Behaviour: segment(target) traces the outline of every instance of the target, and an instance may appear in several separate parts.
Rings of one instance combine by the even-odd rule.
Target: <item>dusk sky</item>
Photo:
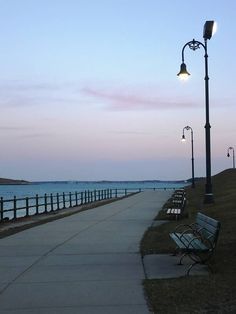
[[[236,87],[235,83],[236,67],[236,0],[170,0],[0,0],[0,167],[0,177],[32,180],[103,180],[186,179],[191,177],[191,154],[190,131],[185,131],[186,143],[181,142],[182,131],[185,126],[190,125],[194,132],[195,176],[205,176],[205,126],[204,52],[202,48],[195,51],[185,48],[185,62],[191,75],[188,81],[180,81],[177,76],[181,62],[181,51],[184,44],[194,38],[203,42],[203,27],[206,20],[217,20],[218,29],[215,35],[208,41],[212,164],[212,175],[232,166],[232,158],[227,158],[227,149],[230,145],[236,148]]]

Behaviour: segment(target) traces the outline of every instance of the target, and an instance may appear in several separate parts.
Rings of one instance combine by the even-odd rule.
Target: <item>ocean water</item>
[[[65,182],[38,182],[32,183],[28,185],[0,185],[0,197],[3,197],[3,199],[12,199],[15,195],[17,199],[18,198],[29,197],[33,197],[37,194],[42,197],[45,193],[48,194],[52,193],[55,194],[57,193],[82,192],[86,190],[94,191],[92,190],[115,189],[125,189],[129,190],[148,189],[162,189],[167,188],[174,189],[182,187],[190,183],[184,182],[156,181],[95,181],[67,181]]]
[[[47,211],[60,209],[61,208],[68,208],[75,205],[80,203],[81,192],[87,191],[104,190],[108,189],[113,191],[113,197],[116,189],[118,197],[125,195],[125,190],[130,193],[146,189],[174,189],[182,187],[186,185],[186,182],[145,181],[126,181],[122,182],[112,181],[87,182],[75,181],[67,181],[65,182],[37,182],[25,185],[0,185],[0,195],[3,199],[3,202],[1,202],[0,221],[7,219],[14,219]],[[78,192],[77,196],[78,203],[76,201],[75,192]],[[88,197],[89,193],[86,193],[87,197],[85,201],[89,201]],[[36,202],[36,195],[39,195]],[[65,196],[61,196],[64,192]],[[38,206],[36,205],[38,201]]]

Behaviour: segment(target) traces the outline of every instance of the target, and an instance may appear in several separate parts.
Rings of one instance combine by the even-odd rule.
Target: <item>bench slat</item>
[[[196,238],[192,235],[191,234],[187,234],[181,237],[179,237],[180,235],[179,233],[179,236],[173,233],[169,235],[171,236],[171,237],[176,243],[181,250],[194,251],[208,251],[209,249],[202,241]]]

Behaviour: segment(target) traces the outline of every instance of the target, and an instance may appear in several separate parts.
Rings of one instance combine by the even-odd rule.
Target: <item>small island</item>
[[[6,178],[0,178],[0,185],[21,185],[30,184],[30,182],[23,180],[10,179]]]

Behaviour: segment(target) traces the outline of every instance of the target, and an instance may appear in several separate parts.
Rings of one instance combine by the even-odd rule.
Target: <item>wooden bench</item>
[[[184,257],[188,255],[193,262],[187,270],[186,274],[188,275],[193,267],[194,266],[199,263],[208,265],[207,263],[211,257],[215,249],[219,233],[220,227],[220,222],[199,212],[197,214],[195,223],[189,225],[185,225],[181,224],[176,227],[173,233],[170,233],[170,236],[176,245],[175,253],[181,253],[179,264],[181,265]]]
[[[177,219],[178,219],[182,212],[181,208],[167,208],[166,214],[167,213],[169,215],[174,215],[177,221]]]
[[[171,198],[171,201],[168,208],[166,210],[166,214],[170,216],[174,216],[176,220],[181,216],[186,204],[186,201],[185,192],[181,193],[174,193]]]

